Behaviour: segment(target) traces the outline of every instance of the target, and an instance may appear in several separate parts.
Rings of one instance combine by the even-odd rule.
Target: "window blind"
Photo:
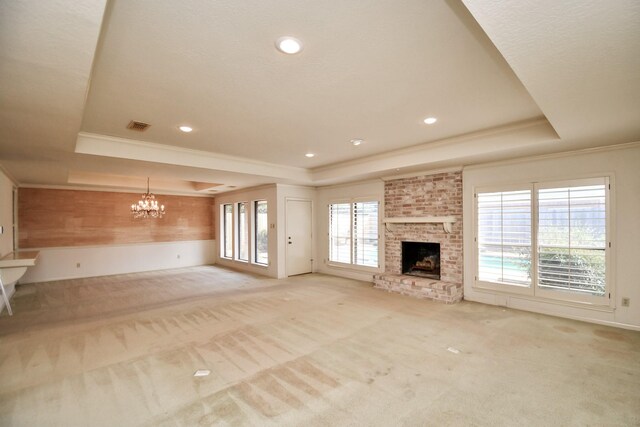
[[[531,190],[526,190],[478,193],[477,198],[478,230],[478,279],[482,281],[495,282],[511,285],[530,286],[531,282],[530,268],[531,264]]]
[[[354,264],[373,267],[378,267],[378,201],[370,202],[357,202],[353,204],[353,250]]]
[[[583,186],[539,189],[538,194],[538,279],[540,287],[586,293],[601,296],[605,294],[606,208],[606,192],[604,180],[602,184]]]
[[[330,233],[329,231],[330,243],[329,259],[334,262],[351,263],[351,208],[350,203],[339,203],[329,205]]]

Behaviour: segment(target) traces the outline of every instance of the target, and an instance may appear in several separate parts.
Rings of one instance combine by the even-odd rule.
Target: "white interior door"
[[[286,205],[286,268],[287,276],[291,276],[308,273],[312,272],[312,205],[310,200],[287,200]]]

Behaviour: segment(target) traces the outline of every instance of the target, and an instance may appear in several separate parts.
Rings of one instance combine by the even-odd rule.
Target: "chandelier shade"
[[[138,202],[131,205],[131,211],[133,218],[161,218],[165,213],[165,209],[164,205],[159,205],[158,201],[155,198],[154,194],[150,193],[149,188],[149,178],[147,178],[147,192],[141,196],[141,198]]]

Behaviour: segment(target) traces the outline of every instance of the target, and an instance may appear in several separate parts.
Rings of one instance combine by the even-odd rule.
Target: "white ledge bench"
[[[39,253],[38,251],[27,251],[23,252],[12,252],[8,254],[0,259],[0,289],[9,314],[12,315],[12,311],[7,293],[6,292],[5,287],[9,287],[17,282],[26,272],[27,268],[36,264]]]

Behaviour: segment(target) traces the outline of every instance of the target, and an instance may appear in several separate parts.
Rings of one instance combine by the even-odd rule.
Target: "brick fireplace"
[[[374,275],[374,287],[398,293],[450,303],[459,302],[462,298],[463,256],[462,219],[462,173],[458,171],[386,181],[385,186],[385,217],[402,220],[403,218],[414,219],[418,217],[451,217],[455,219],[449,234],[442,223],[394,223],[385,225],[385,273]],[[402,274],[402,242],[422,242],[439,244],[440,252],[440,280],[428,277],[419,277]]]

